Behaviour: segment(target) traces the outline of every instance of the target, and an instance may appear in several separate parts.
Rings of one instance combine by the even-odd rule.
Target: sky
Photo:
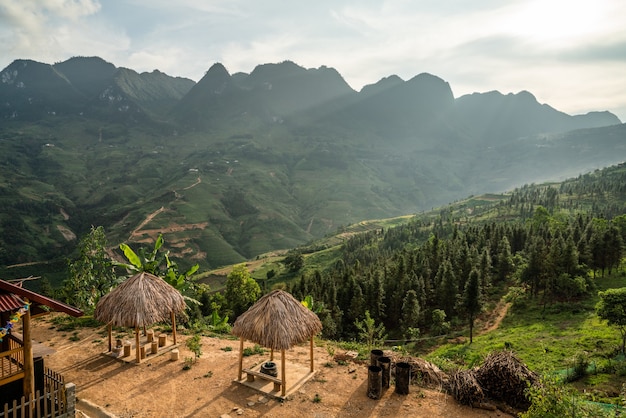
[[[290,60],[306,68],[331,67],[336,69],[354,90],[391,75],[397,75],[406,80],[424,72],[433,74],[449,82],[455,97],[475,92],[499,91],[505,94],[526,90],[534,94],[538,101],[570,114],[580,114],[596,110],[610,110],[626,123],[626,0],[318,0],[314,1],[260,0],[0,0],[0,70],[16,59],[29,59],[51,64],[77,56],[98,56],[118,67],[125,67],[140,72],[159,70],[172,76],[186,77],[198,82],[213,63],[221,62],[230,73],[251,72],[256,65]]]

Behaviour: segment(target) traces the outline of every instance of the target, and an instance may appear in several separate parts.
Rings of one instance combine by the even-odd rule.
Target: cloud
[[[187,77],[198,81],[213,63],[222,62],[230,72],[250,72],[259,64],[291,60],[309,69],[325,65],[336,69],[356,91],[394,73],[406,80],[422,72],[429,72],[449,82],[456,96],[469,92],[499,90],[505,93],[529,90],[542,100],[568,112],[583,109],[585,101],[595,108],[626,108],[626,99],[621,94],[626,66],[626,2],[619,0],[596,0],[592,2],[573,2],[565,0],[363,0],[358,2],[342,0],[290,3],[279,0],[254,1],[250,0],[127,0],[123,1],[73,0],[0,0],[0,68],[16,58],[29,58],[49,63],[80,55],[97,55],[117,66],[124,66],[140,72],[158,69],[170,75]]]
[[[9,46],[8,51],[11,55],[21,58],[31,57],[36,58],[61,58],[72,48],[64,48],[63,41],[65,36],[73,26],[79,26],[73,31],[76,37],[72,37],[72,42],[79,42],[83,37],[81,19],[96,14],[100,9],[100,4],[94,0],[4,0],[0,5],[0,21],[3,29],[0,29],[0,42]]]

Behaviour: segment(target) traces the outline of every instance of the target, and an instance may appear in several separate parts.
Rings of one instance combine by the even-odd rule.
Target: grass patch
[[[258,355],[256,354],[261,355],[265,353],[265,351],[260,345],[256,344],[255,344],[253,348],[248,347],[244,348],[243,352],[243,356],[247,356]]]

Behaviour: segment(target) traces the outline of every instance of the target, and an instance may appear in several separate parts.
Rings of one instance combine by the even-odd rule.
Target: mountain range
[[[230,74],[222,64],[213,64],[198,82],[160,72],[140,73],[116,66],[96,57],[76,57],[52,65],[29,60],[16,60],[0,72],[0,266],[12,275],[9,265],[64,259],[76,246],[76,240],[94,225],[103,225],[113,247],[122,242],[138,245],[152,241],[161,232],[172,254],[188,263],[199,262],[206,268],[242,261],[274,250],[294,247],[360,220],[415,213],[474,194],[507,190],[528,183],[562,179],[621,162],[626,158],[626,126],[607,110],[572,116],[539,102],[529,91],[505,94],[495,91],[455,97],[448,82],[425,72],[405,81],[394,74],[355,92],[335,69],[326,66],[309,70],[289,61],[259,65],[250,73]]]

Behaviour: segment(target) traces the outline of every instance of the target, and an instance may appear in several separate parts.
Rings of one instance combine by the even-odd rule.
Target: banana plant
[[[157,258],[159,249],[162,247],[164,241],[161,233],[156,240],[153,251],[146,255],[144,248],[140,249],[139,254],[135,253],[127,244],[123,243],[119,246],[129,263],[124,263],[114,262],[115,265],[126,269],[131,272],[147,272],[158,276],[160,275],[159,266],[163,263],[164,257]]]
[[[312,296],[311,295],[307,295],[303,301],[301,301],[302,305],[304,306],[318,315],[319,315],[325,311],[325,306],[323,302],[315,302]]]
[[[146,251],[142,248],[137,253],[130,248],[127,244],[122,243],[119,247],[129,263],[114,262],[115,265],[123,268],[132,273],[143,272],[147,272],[163,278],[169,284],[181,292],[181,293],[195,291],[194,279],[190,277],[200,268],[197,263],[185,272],[181,274],[176,263],[169,258],[169,251],[163,254],[159,253],[164,241],[163,237],[160,233],[151,252],[146,254]],[[185,297],[196,303],[200,303],[193,299]],[[165,268],[162,272],[162,264],[165,264]]]

